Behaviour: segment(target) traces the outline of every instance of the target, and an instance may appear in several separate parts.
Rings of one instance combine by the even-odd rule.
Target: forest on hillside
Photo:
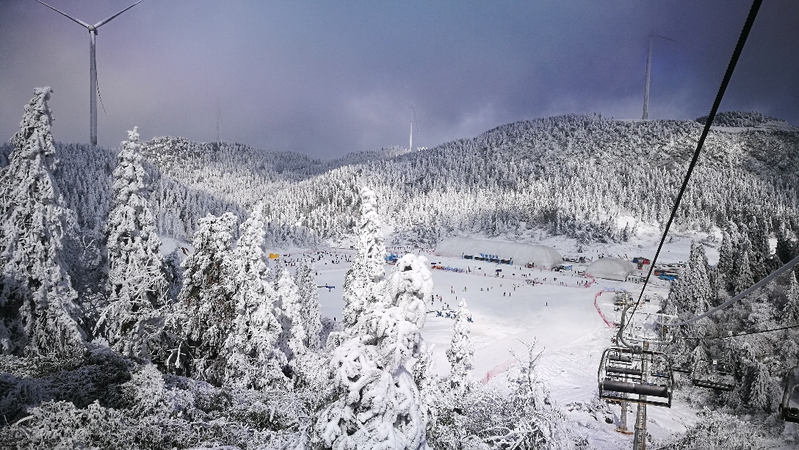
[[[199,218],[192,242],[193,249],[178,267],[163,257],[149,200],[152,174],[144,165],[137,129],[129,131],[113,169],[107,215],[100,220],[101,240],[85,243],[75,212],[67,207],[55,178],[56,150],[51,133],[50,88],[39,88],[26,108],[23,123],[10,142],[14,147],[0,175],[0,264],[0,412],[5,420],[0,429],[0,446],[7,448],[173,448],[234,446],[240,448],[458,448],[464,444],[477,448],[512,446],[568,448],[573,442],[545,388],[530,376],[536,359],[531,347],[526,366],[503,394],[485,389],[467,374],[473,354],[465,301],[460,304],[450,351],[451,376],[439,379],[430,371],[431,357],[420,331],[426,320],[425,303],[432,293],[432,279],[425,257],[403,255],[389,275],[385,274],[385,247],[373,192],[363,187],[358,193],[357,253],[343,286],[345,304],[342,322],[334,326],[321,317],[311,261],[304,261],[292,276],[286,268],[270,269],[264,249],[266,230],[260,201],[243,222],[231,212]]]
[[[339,239],[351,231],[358,184],[371,186],[380,200],[380,213],[393,228],[392,241],[429,246],[446,237],[461,234],[521,238],[532,230],[573,237],[583,242],[625,240],[635,232],[638,224],[664,224],[702,127],[695,121],[620,121],[595,115],[554,117],[504,125],[473,138],[450,142],[429,150],[411,152],[397,148],[325,162],[290,153],[273,153],[233,143],[196,143],[180,138],[157,138],[141,146],[154,182],[152,201],[159,233],[188,242],[201,216],[229,211],[241,215],[258,200],[266,200],[267,240],[273,246],[313,246],[325,239]],[[783,123],[781,128],[716,129],[711,132],[676,219],[678,229],[702,231],[725,227],[728,222],[747,223],[752,216],[770,218],[769,231],[773,232],[783,221],[791,229],[797,228],[797,174],[799,167],[799,131]],[[83,228],[95,229],[107,206],[115,151],[74,144],[58,144],[60,164],[55,176],[63,182],[66,202],[77,214]],[[763,124],[756,113],[727,113],[738,123]]]
[[[408,254],[387,275],[382,223],[392,224],[399,238],[429,244],[454,233],[521,235],[530,226],[588,241],[628,238],[636,227],[618,228],[616,221],[626,215],[651,223],[664,220],[698,125],[688,122],[623,122],[592,116],[570,116],[506,125],[472,139],[454,142],[425,152],[375,151],[362,164],[349,159],[325,163],[290,154],[269,154],[232,144],[198,144],[170,137],[142,143],[135,127],[117,151],[55,144],[50,129],[49,88],[39,88],[25,111],[20,129],[4,149],[0,182],[0,264],[0,413],[4,418],[0,440],[13,448],[163,448],[228,445],[243,448],[589,448],[567,428],[563,412],[534,373],[540,353],[531,342],[517,359],[518,369],[501,388],[479,383],[469,372],[474,354],[465,300],[459,304],[447,357],[451,375],[442,378],[431,373],[431,352],[421,335],[433,281],[425,258]],[[663,311],[683,319],[709,310],[799,255],[796,231],[796,131],[758,130],[715,132],[678,224],[687,229],[723,228],[719,264],[710,268],[701,245],[694,244],[689,260],[662,305]],[[794,270],[700,326],[682,327],[671,344],[675,367],[700,368],[711,359],[729,362],[730,389],[701,392],[684,382],[685,400],[697,407],[708,407],[697,424],[664,448],[760,447],[763,436],[779,436],[785,425],[776,416],[785,372],[799,363],[796,326],[799,319],[799,291]],[[266,248],[273,245],[309,245],[351,233],[356,253],[343,284],[343,320],[335,325],[321,317],[311,260],[294,273],[268,266]],[[184,259],[160,254],[162,235],[193,242]]]

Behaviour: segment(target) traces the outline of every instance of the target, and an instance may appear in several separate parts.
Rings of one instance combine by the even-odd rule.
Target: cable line
[[[747,38],[763,0],[754,0],[751,8],[730,61],[718,92],[708,117],[682,184],[678,194],[655,255],[653,259],[639,295],[631,314],[633,316],[641,302],[647,285],[653,272],[657,259],[660,253],[685,191],[691,175],[698,160],[702,148],[730,80]],[[619,336],[621,336],[627,324],[619,328]]]
[[[706,337],[699,337],[679,336],[675,338],[677,339],[707,340],[713,340],[728,339],[736,337],[743,336],[766,333],[791,329],[799,328],[799,324],[792,325],[776,328],[764,330],[747,332],[730,335],[726,336]]]
[[[681,322],[666,324],[669,326],[682,326],[691,323],[708,316],[742,299],[792,268],[799,263],[799,256],[790,261],[755,284],[716,307],[704,313],[687,320]]]

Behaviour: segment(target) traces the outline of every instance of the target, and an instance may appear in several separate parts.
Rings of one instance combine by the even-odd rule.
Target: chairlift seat
[[[783,419],[787,422],[799,423],[799,366],[790,371],[786,379],[786,385],[781,404],[779,406],[780,413]]]
[[[609,366],[608,365],[607,370],[608,373],[617,373],[627,375],[631,375],[640,378],[642,375],[642,371],[639,369],[635,369],[623,367]]]
[[[692,385],[699,387],[727,391],[731,391],[736,387],[736,382],[733,376],[730,364],[713,359],[714,360],[700,360],[694,366],[692,373]]]
[[[719,382],[715,382],[711,380],[703,379],[693,379],[692,382],[694,386],[718,390],[728,391],[732,391],[735,386],[733,383]]]
[[[632,361],[632,357],[627,355],[622,355],[614,352],[610,352],[608,356],[609,360],[613,361],[631,363]]]
[[[638,351],[621,347],[612,347],[604,350],[598,373],[598,383],[599,397],[604,400],[636,403],[670,407],[673,387],[673,377],[668,359],[661,353],[648,350]]]
[[[636,394],[649,396],[653,396],[665,398],[669,397],[669,391],[667,386],[652,385],[608,380],[602,381],[603,389],[611,391]]]
[[[779,408],[782,418],[787,422],[799,423],[799,408],[787,407],[789,408],[785,408],[781,404]]]

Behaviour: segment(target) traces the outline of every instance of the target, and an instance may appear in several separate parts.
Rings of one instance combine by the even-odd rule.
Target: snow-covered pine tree
[[[233,299],[236,292],[231,244],[233,227],[238,219],[231,213],[226,213],[219,217],[210,214],[200,220],[193,239],[194,252],[186,258],[182,264],[184,271],[184,283],[178,298],[179,314],[176,318],[180,336],[184,338],[190,349],[191,359],[188,368],[191,376],[214,383],[221,383],[224,378],[225,361],[219,356],[224,356],[224,344],[231,330],[236,311],[236,306]]]
[[[799,285],[793,271],[789,271],[787,275],[789,284],[785,291],[786,300],[781,309],[780,321],[784,324],[794,324],[799,322]]]
[[[731,281],[732,291],[735,295],[749,288],[754,282],[754,276],[752,272],[749,254],[748,240],[747,239],[738,252],[738,257],[735,262],[734,273],[733,279]]]
[[[772,406],[776,397],[773,387],[773,383],[767,365],[761,362],[756,362],[753,368],[749,369],[753,372],[750,378],[751,382],[748,392],[748,401],[749,405],[755,408],[763,410],[767,412],[771,412]]]
[[[759,281],[769,273],[766,263],[770,253],[770,248],[768,238],[768,226],[763,220],[759,220],[753,216],[750,221],[748,228],[749,232],[749,240],[751,244],[749,255],[751,268],[753,277],[753,282]]]
[[[725,230],[722,233],[722,241],[719,250],[719,257],[718,262],[715,267],[720,279],[719,284],[725,288],[730,279],[733,267],[734,255],[734,250],[732,238],[729,232]]]
[[[437,385],[437,378],[433,371],[434,366],[433,361],[433,346],[428,346],[425,341],[422,341],[419,350],[419,355],[413,366],[412,372],[414,381],[418,389],[421,400],[421,411],[424,422],[427,424],[427,429],[430,430],[431,423],[437,420],[439,406],[441,401],[440,392]]]
[[[708,274],[708,264],[704,249],[700,243],[692,242],[688,263],[681,273],[677,280],[673,282],[667,301],[670,306],[675,309],[677,313],[686,316],[703,313],[708,310],[711,303],[715,297]]]
[[[426,313],[424,301],[432,292],[432,280],[424,257],[407,255],[399,260],[389,280],[385,300],[368,305],[362,321],[362,332],[346,341],[334,351],[331,366],[337,399],[323,411],[317,423],[316,430],[322,443],[329,448],[402,448],[417,449],[426,446],[426,427],[424,403],[412,374],[416,360],[420,358],[424,345],[419,331],[424,325]]]
[[[234,254],[234,271],[233,278],[238,288],[233,298],[236,305],[236,313],[231,332],[225,342],[225,351],[227,355],[227,366],[225,370],[225,383],[256,389],[285,386],[287,380],[282,372],[287,360],[285,354],[276,347],[282,328],[272,311],[277,297],[267,277],[267,268],[263,249],[264,233],[264,224],[262,218],[262,205],[258,203],[249,217],[240,228],[240,236]]]
[[[64,356],[80,354],[84,349],[85,334],[79,323],[81,312],[76,303],[77,297],[61,255],[63,248],[62,241],[76,232],[75,219],[71,211],[66,208],[53,178],[56,163],[51,126],[53,118],[47,103],[52,92],[50,87],[34,88],[34,96],[25,108],[20,130],[10,139],[15,151],[11,152],[9,164],[0,175],[0,293],[0,306],[3,312],[0,324],[0,354],[37,355],[53,354]]]
[[[306,342],[306,331],[303,325],[302,308],[302,303],[299,296],[298,288],[288,270],[283,269],[277,283],[277,297],[281,312],[280,321],[282,329],[278,342],[280,348],[288,358],[289,366],[293,372],[297,373],[302,370],[299,366],[300,357],[307,351]]]
[[[776,231],[776,253],[778,257],[783,264],[788,262],[794,258],[799,254],[799,245],[797,244],[796,237],[792,230],[789,229],[783,221]]]
[[[426,257],[408,254],[398,260],[390,277],[387,281],[386,292],[386,300],[382,303],[387,306],[383,315],[384,323],[371,324],[377,331],[377,337],[382,338],[381,347],[381,352],[386,359],[385,363],[393,370],[415,358],[409,365],[409,371],[420,354],[422,341],[420,329],[424,327],[427,313],[425,299],[432,297],[433,287],[432,276],[427,267],[428,263]],[[399,325],[396,329],[392,328],[392,321],[385,319],[389,316],[393,316]],[[378,311],[382,310],[378,303],[373,307]],[[375,319],[374,314],[369,319]]]
[[[446,353],[450,366],[450,384],[453,389],[460,390],[468,386],[467,379],[467,371],[472,369],[472,363],[474,352],[474,348],[471,341],[469,326],[469,311],[465,299],[461,299],[459,305],[458,314],[454,326],[454,331],[450,348]]]
[[[376,198],[374,192],[367,188],[361,187],[361,196],[360,217],[357,223],[355,232],[358,240],[356,245],[357,253],[350,269],[346,274],[342,292],[345,303],[343,314],[343,322],[348,329],[353,329],[359,318],[370,304],[381,301],[385,275],[385,247],[383,235],[381,229],[381,223],[375,208]]]
[[[118,156],[118,165],[114,171],[113,202],[106,228],[108,262],[109,266],[108,279],[109,303],[102,313],[95,330],[107,340],[111,347],[126,356],[150,360],[159,345],[159,337],[164,317],[161,308],[166,306],[168,285],[160,252],[160,241],[148,201],[150,181],[142,162],[141,149],[137,127],[128,132],[128,140],[121,143],[122,149]]]
[[[301,305],[301,317],[306,334],[305,346],[309,349],[315,351],[320,348],[320,334],[322,330],[321,315],[320,315],[317,285],[313,274],[314,272],[313,263],[303,260],[298,264],[295,276],[295,282],[297,286]]]

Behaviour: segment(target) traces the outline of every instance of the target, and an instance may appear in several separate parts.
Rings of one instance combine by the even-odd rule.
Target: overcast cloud
[[[691,119],[708,113],[751,4],[750,0],[692,0],[364,1],[146,0],[99,29],[97,44],[98,80],[106,112],[99,111],[99,144],[116,147],[135,124],[144,138],[169,135],[200,141],[216,141],[218,110],[221,138],[275,151],[294,151],[326,159],[353,152],[407,144],[412,105],[419,123],[413,145],[432,147],[453,139],[470,137],[507,122],[570,113],[599,113],[606,117],[641,119],[648,35],[655,33],[676,40],[654,39],[649,118]],[[49,85],[55,90],[50,105],[55,112],[54,137],[61,142],[88,142],[89,32],[68,19],[31,0],[0,0],[0,139],[12,137],[35,87]],[[799,126],[799,1],[765,0],[722,106],[722,110],[757,110]],[[51,0],[47,3],[86,22],[95,23],[132,4],[132,0]]]

